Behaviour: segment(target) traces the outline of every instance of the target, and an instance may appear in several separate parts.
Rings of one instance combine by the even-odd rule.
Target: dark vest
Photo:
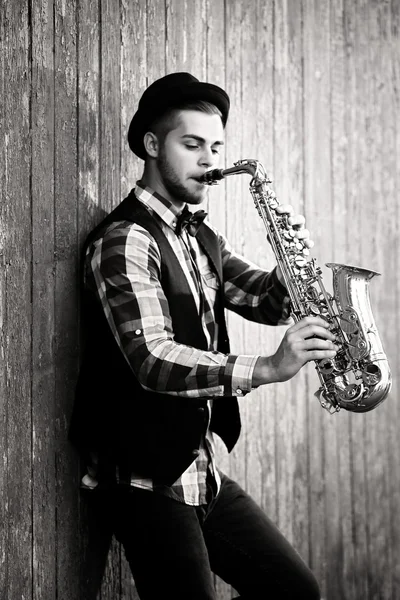
[[[190,399],[147,391],[142,388],[115,341],[100,304],[93,294],[83,291],[82,304],[86,338],[84,355],[76,389],[76,396],[69,437],[83,452],[94,451],[98,453],[105,478],[118,465],[122,474],[132,471],[143,477],[150,477],[170,486],[196,458],[201,438],[204,433],[207,419],[207,398]],[[168,302],[176,342],[207,351],[206,340],[194,300],[182,268],[160,226],[132,193],[96,227],[86,240],[83,252],[84,258],[86,249],[113,222],[129,220],[147,229],[159,245],[161,256],[161,283]],[[218,351],[229,354],[229,342],[225,325],[221,257],[217,236],[204,224],[199,230],[197,238],[220,280],[220,290],[216,304],[216,317],[219,327]],[[214,398],[210,428],[222,438],[230,452],[240,435],[240,417],[237,400],[233,397]]]

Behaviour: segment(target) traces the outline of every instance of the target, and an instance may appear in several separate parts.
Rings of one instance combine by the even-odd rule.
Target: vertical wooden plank
[[[84,240],[89,233],[106,214],[101,205],[100,182],[100,20],[99,0],[90,0],[78,4],[77,21],[78,43],[77,88],[78,100],[78,193],[78,253],[80,254]],[[101,586],[112,538],[107,529],[97,521],[95,516],[89,509],[87,492],[81,492],[80,497],[80,518],[81,532],[80,559],[80,597],[92,600],[101,596]]]
[[[146,29],[147,39],[146,58],[147,62],[146,75],[146,84],[148,85],[158,78],[165,75],[166,63],[167,28],[166,17],[166,0],[146,0]]]
[[[142,0],[137,0],[133,2],[126,0],[122,0],[121,12],[121,167],[122,197],[126,196],[139,178],[144,164],[131,152],[127,140],[127,135],[130,122],[135,111],[142,93],[146,87],[147,59],[147,32],[146,27],[147,15],[146,2]]]
[[[55,325],[54,304],[54,156],[54,125],[53,2],[44,1],[32,4],[32,222],[33,281],[32,292],[32,309],[33,313],[32,334],[33,368],[32,381],[33,409],[32,413],[33,443],[33,597],[37,599],[56,597],[56,524],[55,453],[56,449],[54,400],[55,394],[55,374],[53,358]]]
[[[347,126],[348,152],[347,175],[348,186],[347,195],[347,224],[348,256],[353,264],[362,264],[364,260],[361,249],[361,241],[362,233],[359,224],[363,208],[362,199],[368,195],[369,184],[364,166],[365,152],[362,142],[364,134],[366,90],[360,87],[360,80],[367,71],[366,59],[368,51],[359,29],[358,18],[364,18],[366,6],[348,2],[345,11],[345,21],[347,56],[347,75],[348,105]],[[356,597],[369,598],[366,555],[367,541],[365,525],[367,517],[366,511],[365,436],[366,419],[370,416],[353,414],[350,418],[351,456],[351,474],[353,517],[354,579]]]
[[[2,149],[0,153],[0,192],[1,196],[0,207],[0,428],[4,435],[0,437],[0,523],[7,523],[8,513],[7,493],[8,489],[7,465],[8,461],[7,441],[7,418],[8,402],[7,379],[7,359],[8,347],[6,325],[7,327],[7,266],[6,259],[7,237],[7,197],[6,193],[7,187],[7,155],[8,133],[5,127],[6,119],[5,101],[6,97],[6,70],[7,40],[6,29],[7,25],[4,12],[0,10],[0,93],[3,100],[0,104],[0,145]],[[2,526],[0,530],[0,589],[7,589],[8,566],[7,551],[6,547],[8,534],[8,527]]]
[[[206,4],[206,0],[199,0],[193,3],[188,0],[169,0],[166,4],[166,73],[177,71],[187,71],[199,79],[204,80],[205,75],[206,27],[205,18]]]
[[[264,166],[271,179],[275,179],[273,164],[274,148],[274,107],[275,103],[274,84],[274,53],[275,43],[274,36],[275,18],[273,1],[266,2],[259,0],[257,4],[256,31],[257,44],[256,57],[256,83],[257,107],[256,118],[257,124],[256,145],[257,149],[253,152]],[[277,394],[282,390],[278,384],[271,384],[259,390],[261,397],[260,424],[261,428],[258,444],[258,451],[261,468],[261,493],[260,502],[262,507],[270,518],[277,523],[278,517],[277,509],[278,505],[276,455],[276,412],[280,399]],[[256,352],[265,356],[272,355],[275,351],[284,332],[282,327],[274,328],[258,327]],[[257,264],[269,270],[276,262],[265,236],[265,231],[257,229],[257,243],[258,249],[256,259]],[[275,188],[275,181],[271,184]]]
[[[296,213],[305,215],[306,199],[304,185],[304,141],[305,137],[304,116],[304,76],[302,55],[303,51],[303,32],[302,23],[304,6],[302,2],[291,0],[287,6],[287,51],[288,55],[287,76],[287,159],[287,171],[285,175],[288,181],[288,202],[293,206]],[[309,441],[307,428],[310,411],[320,409],[316,405],[312,390],[308,387],[307,372],[313,369],[313,365],[309,365],[290,381],[291,402],[290,407],[291,424],[289,434],[291,449],[286,461],[293,464],[293,470],[290,495],[292,499],[289,513],[292,524],[291,528],[292,534],[291,540],[305,561],[309,563],[310,541],[308,536],[310,507],[309,502],[309,490],[311,474],[309,467]],[[288,498],[284,490],[284,496],[287,502]],[[279,498],[282,502],[282,492]]]
[[[365,124],[366,164],[365,176],[369,181],[369,195],[363,198],[363,209],[361,214],[362,244],[362,254],[366,267],[378,270],[383,273],[383,278],[378,278],[371,283],[371,300],[378,328],[384,325],[384,316],[391,313],[393,290],[385,286],[385,282],[391,245],[388,241],[388,212],[390,200],[393,196],[393,180],[390,173],[394,173],[396,168],[393,158],[393,126],[390,101],[390,79],[386,75],[387,68],[390,64],[390,57],[387,53],[390,28],[389,4],[385,2],[377,3],[372,0],[369,4],[367,13],[362,15],[364,25],[363,34],[368,36],[368,69],[363,83],[364,95],[368,98],[367,117]],[[391,475],[388,470],[388,442],[387,435],[391,417],[390,404],[386,403],[367,415],[368,421],[365,440],[366,446],[365,451],[367,466],[367,517],[369,592],[371,600],[392,598],[391,578],[386,575],[391,572],[392,554],[388,538],[391,525],[390,511],[389,482]],[[382,205],[376,198],[382,198],[386,206],[386,210],[382,210]],[[385,337],[385,329],[381,334]]]
[[[120,2],[113,2],[109,0],[101,0],[100,5],[100,133],[100,205],[106,212],[110,212],[121,200],[121,21]],[[121,548],[114,538],[109,555],[102,585],[102,598],[120,598],[121,590]]]
[[[330,75],[331,97],[331,119],[332,153],[331,157],[332,171],[332,217],[333,221],[332,242],[332,260],[341,263],[352,262],[348,252],[347,205],[346,199],[348,190],[347,173],[349,134],[346,128],[346,122],[348,106],[347,89],[346,42],[344,27],[345,2],[339,1],[331,5],[331,62]],[[332,417],[337,443],[336,456],[332,464],[339,479],[338,491],[332,498],[334,505],[329,509],[328,535],[334,543],[330,543],[328,564],[335,564],[328,576],[330,589],[334,590],[337,596],[349,600],[356,597],[354,568],[353,519],[351,484],[351,450],[350,427],[351,413],[344,411]],[[329,289],[332,289],[330,276]]]
[[[243,6],[242,20],[241,24],[242,30],[242,64],[240,85],[242,108],[240,118],[247,125],[243,129],[243,148],[241,158],[251,157],[258,153],[259,149],[254,147],[257,139],[257,121],[258,99],[254,92],[257,88],[257,74],[256,69],[250,67],[254,60],[257,50],[257,39],[254,33],[257,27],[257,9],[250,3]],[[263,465],[259,445],[259,440],[261,436],[261,409],[263,397],[260,389],[240,401],[243,422],[242,437],[244,443],[243,448],[243,453],[240,458],[244,467],[244,484],[246,490],[259,505],[261,501],[262,473]],[[255,208],[249,189],[250,179],[249,175],[241,175],[241,195],[235,199],[237,210],[240,217],[237,221],[243,241],[243,255],[257,264],[264,262],[265,234],[261,220]],[[260,339],[258,335],[260,329],[255,323],[244,323],[243,338],[238,349],[243,354],[258,354],[260,350]]]
[[[120,3],[109,0],[101,0],[100,7],[101,36],[100,41],[101,70],[100,109],[101,120],[100,129],[100,182],[101,206],[108,212],[121,201],[121,105],[121,26]]]
[[[225,48],[224,44],[225,36],[225,5],[224,0],[207,0],[206,7],[206,71],[205,80],[221,87],[226,90],[229,96],[229,84],[226,80],[225,73]],[[227,212],[230,208],[226,196],[226,187],[224,183],[219,186],[212,187],[209,191],[206,209],[211,223],[222,233],[226,236],[226,218]],[[216,435],[216,456],[219,469],[225,473],[229,473],[229,457],[226,448],[220,439]],[[218,598],[231,598],[231,587],[215,576],[215,585]],[[224,148],[222,147],[220,157],[220,167],[224,169],[226,165]]]
[[[146,85],[147,47],[147,32],[146,28],[147,14],[147,8],[145,0],[137,0],[133,2],[126,0],[122,0],[121,7],[121,129],[121,167],[122,197],[126,196],[129,191],[135,184],[141,173],[143,164],[130,150],[127,140],[127,135],[130,121],[137,107],[141,95]],[[128,563],[122,550],[121,563],[121,597],[125,600],[137,600],[138,597]]]
[[[104,215],[104,211],[100,205],[100,157],[100,122],[100,23],[99,4],[98,0],[89,0],[79,4],[77,16],[78,24],[78,124],[79,131],[78,146],[78,166],[79,186],[78,191],[79,249],[80,249],[88,233],[94,228]]]
[[[304,126],[305,196],[306,200],[305,211],[308,225],[315,243],[313,254],[321,266],[324,258],[331,256],[330,139],[330,125],[329,102],[330,87],[329,76],[329,14],[327,1],[317,2],[306,0],[304,4],[304,99]],[[324,596],[328,587],[327,574],[332,565],[327,565],[328,539],[326,533],[328,495],[336,492],[336,481],[328,480],[326,472],[331,460],[335,460],[335,448],[330,429],[334,424],[312,396],[318,387],[318,381],[311,363],[307,368],[308,387],[310,399],[309,417],[310,471],[310,519],[309,526],[311,567],[315,570]],[[327,436],[330,444],[324,442]]]
[[[225,36],[225,17],[224,0],[207,0],[206,7],[206,21],[207,25],[206,34],[206,69],[205,80],[219,86],[227,91],[228,95],[230,82],[226,82],[225,71],[225,48],[224,44]],[[212,187],[209,191],[207,206],[208,215],[211,222],[221,233],[226,234],[226,216],[227,212],[230,208],[225,195],[225,184]],[[224,168],[226,165],[224,148],[222,146],[220,156],[220,167]]]
[[[32,488],[31,484],[32,466],[32,423],[31,384],[32,352],[30,335],[32,322],[31,303],[31,283],[32,271],[30,183],[31,160],[30,153],[30,86],[31,78],[29,22],[30,18],[29,3],[23,0],[4,5],[2,11],[2,75],[4,79],[1,138],[2,144],[2,200],[4,204],[1,210],[3,231],[1,235],[4,245],[2,263],[3,300],[4,304],[2,343],[4,370],[3,390],[6,394],[0,399],[2,411],[1,466],[5,468],[1,479],[5,486],[1,496],[4,504],[1,510],[2,523],[0,561],[3,573],[0,577],[8,596],[14,598],[32,597]]]
[[[286,2],[275,4],[274,33],[275,46],[274,57],[274,96],[275,100],[274,123],[274,156],[275,188],[282,203],[292,205],[296,213],[304,214],[303,173],[303,116],[302,29],[302,3]],[[280,474],[278,482],[278,521],[281,528],[307,562],[309,552],[307,530],[308,508],[308,469],[307,410],[309,401],[306,386],[305,369],[290,382],[282,386],[280,404],[284,406],[284,410],[278,407],[276,419],[277,431],[277,469]]]
[[[226,40],[226,80],[231,104],[231,108],[225,136],[225,153],[227,166],[232,166],[234,162],[242,158],[247,158],[243,154],[243,114],[242,93],[243,63],[246,58],[242,51],[243,43],[243,32],[241,25],[248,6],[247,2],[225,4]],[[224,184],[229,205],[226,222],[227,226],[227,238],[235,251],[244,254],[244,237],[242,227],[243,212],[242,199],[247,197],[245,176],[233,176],[226,179]],[[245,487],[245,465],[243,460],[246,436],[246,425],[244,420],[241,436],[238,443],[230,456],[229,475],[241,485]],[[229,313],[227,317],[228,329],[231,342],[231,352],[236,353],[243,352],[244,342],[244,321],[236,315]],[[244,418],[245,409],[242,400],[239,407]]]
[[[400,364],[400,279],[397,275],[400,271],[400,253],[399,249],[400,221],[400,206],[398,200],[400,196],[400,176],[399,169],[392,164],[390,171],[394,180],[393,196],[388,199],[391,208],[388,215],[390,247],[387,254],[388,261],[384,289],[388,286],[392,286],[395,298],[390,314],[384,316],[386,336],[385,341],[393,377],[393,389],[387,401],[390,418],[389,433],[390,437],[389,464],[390,477],[389,482],[389,493],[391,512],[390,540],[392,551],[392,575],[393,597],[400,596],[400,565],[396,557],[400,552],[400,509],[398,501],[400,494],[400,473],[397,467],[397,458],[400,454],[400,437],[398,433],[398,425],[400,421],[400,408],[398,400],[400,389],[399,382]],[[386,116],[390,124],[391,118],[394,136],[392,158],[398,165],[400,154],[400,129],[398,117],[400,113],[400,3],[396,0],[391,1],[391,29],[388,43],[390,55],[390,61],[387,67],[387,74],[392,103],[391,112]]]
[[[56,0],[54,4],[55,49],[54,54],[55,78],[55,161],[54,165],[55,181],[54,186],[55,204],[55,311],[56,333],[54,355],[56,377],[55,400],[55,421],[57,440],[56,465],[56,493],[57,569],[57,593],[61,596],[75,600],[79,595],[79,564],[80,558],[78,470],[77,458],[68,441],[68,431],[78,367],[78,354],[77,253],[77,66],[77,35],[75,3]]]
[[[226,166],[232,166],[238,159],[253,158],[255,151],[254,142],[257,138],[255,116],[257,108],[254,91],[256,84],[253,63],[255,51],[254,31],[256,27],[255,18],[256,14],[251,2],[229,3],[225,4],[225,61],[226,83],[231,102],[231,111],[226,130]],[[249,176],[231,176],[225,180],[226,200],[226,235],[234,250],[251,259],[248,237],[249,230],[253,225],[260,233],[260,224],[254,209],[249,191]],[[260,393],[254,393],[238,401],[242,418],[242,431],[237,445],[229,457],[229,475],[245,489],[249,482],[246,460],[247,441],[258,433],[249,431],[254,421],[249,422],[250,411],[255,407],[259,411],[260,401]],[[229,313],[227,317],[228,329],[231,341],[231,351],[235,353],[250,354],[252,345],[249,324],[233,313]],[[258,462],[259,449],[255,443],[252,450],[251,466]],[[228,593],[228,588],[224,587],[221,591],[221,598],[231,598],[235,592]],[[254,475],[259,480],[256,485],[260,486],[260,472]],[[256,236],[253,230],[251,237],[255,241]],[[256,496],[261,497],[261,493],[257,492]]]

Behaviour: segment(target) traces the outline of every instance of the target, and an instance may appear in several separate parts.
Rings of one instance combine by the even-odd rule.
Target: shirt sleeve
[[[86,285],[97,297],[101,304],[108,323],[119,346],[138,380],[144,389],[190,398],[218,396],[244,395],[252,389],[252,376],[258,356],[226,355],[216,351],[204,351],[175,342],[168,304],[160,282],[161,258],[158,246],[148,231],[136,224],[130,224],[109,229],[103,237],[89,246],[86,258]]]
[[[227,308],[237,313],[241,316],[249,320],[269,325],[288,325],[292,323],[290,315],[290,299],[286,288],[276,267],[270,272],[261,269],[250,261],[239,255],[234,251],[225,237],[218,233],[222,256],[225,301]]]

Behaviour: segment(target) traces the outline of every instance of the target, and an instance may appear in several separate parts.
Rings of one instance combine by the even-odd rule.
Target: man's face
[[[208,187],[197,180],[206,172],[218,166],[220,148],[223,143],[223,125],[220,117],[215,114],[211,115],[197,111],[181,111],[177,127],[168,133],[160,149],[156,162],[163,195],[176,205],[180,206],[184,203],[195,205],[201,203],[207,195]]]

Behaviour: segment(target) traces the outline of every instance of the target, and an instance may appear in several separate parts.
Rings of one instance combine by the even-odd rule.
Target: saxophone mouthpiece
[[[208,171],[202,175],[199,179],[200,182],[205,184],[208,185],[217,185],[218,181],[223,179],[224,177],[224,170],[222,169],[214,169],[210,171]]]

